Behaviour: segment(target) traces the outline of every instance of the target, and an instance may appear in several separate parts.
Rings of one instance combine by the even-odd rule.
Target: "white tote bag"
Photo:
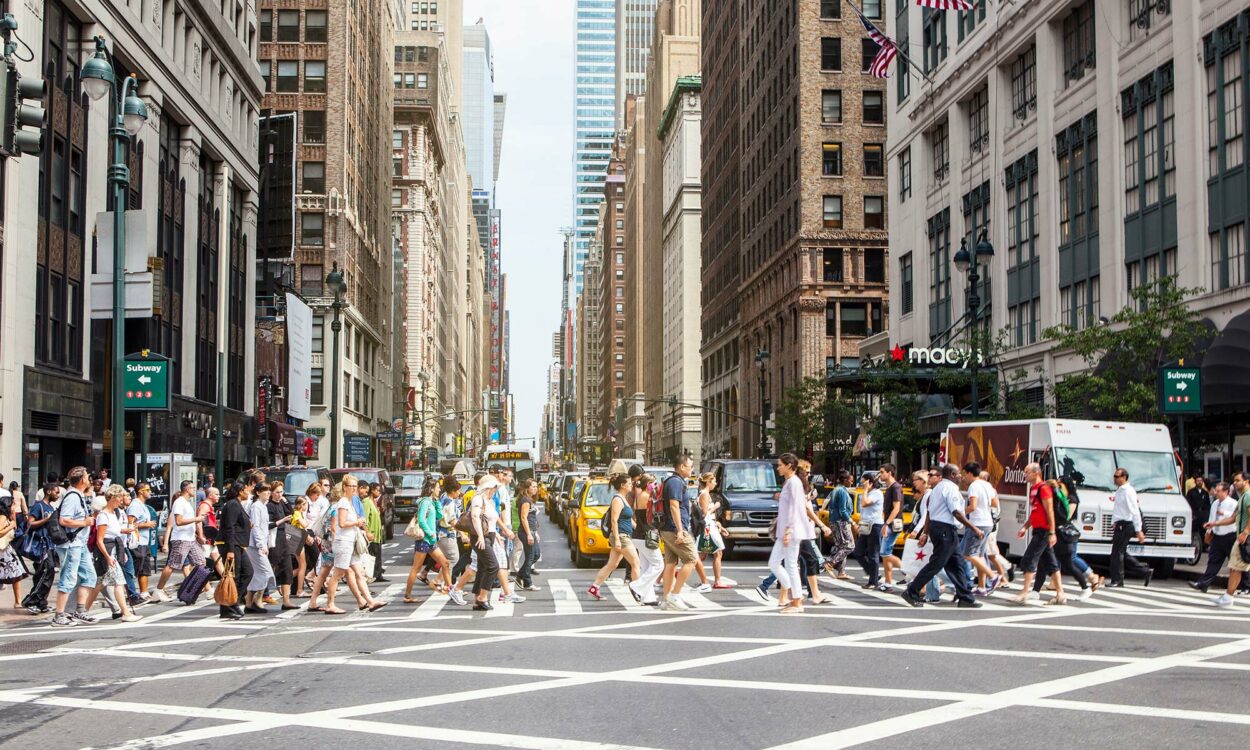
[[[904,573],[910,577],[915,577],[928,561],[933,552],[932,540],[927,540],[925,545],[920,546],[916,539],[908,537],[905,542],[902,558],[902,565]]]

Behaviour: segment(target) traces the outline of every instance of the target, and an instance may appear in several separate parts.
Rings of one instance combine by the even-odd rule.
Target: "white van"
[[[1168,576],[1176,560],[1194,556],[1191,511],[1183,495],[1180,467],[1166,425],[1057,419],[953,424],[949,426],[946,445],[948,461],[960,466],[976,460],[988,473],[999,495],[1001,508],[998,536],[999,547],[1015,558],[1023,554],[1028,539],[1018,539],[1015,532],[1028,521],[1028,493],[1023,468],[1032,461],[1042,465],[1045,478],[1073,477],[1081,504],[1074,522],[1083,534],[1078,549],[1081,556],[1107,556],[1111,550],[1114,471],[1118,466],[1126,469],[1139,498],[1146,544],[1129,544],[1129,554],[1149,560],[1159,576]]]

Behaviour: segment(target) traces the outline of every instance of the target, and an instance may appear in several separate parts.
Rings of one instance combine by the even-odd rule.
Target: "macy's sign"
[[[973,357],[971,349],[948,347],[912,347],[905,349],[897,344],[884,355],[869,361],[872,366],[883,366],[893,363],[905,362],[914,366],[936,366],[961,368],[966,368],[972,363]]]

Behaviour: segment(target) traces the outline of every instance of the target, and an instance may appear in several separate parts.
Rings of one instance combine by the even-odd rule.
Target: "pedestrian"
[[[198,535],[197,540],[205,557],[212,565],[219,580],[225,574],[223,561],[217,549],[216,542],[220,534],[220,521],[218,517],[217,510],[220,500],[220,490],[215,487],[208,487],[203,491],[202,498],[197,500],[196,515],[203,517],[204,521],[198,525],[197,530]]]
[[[960,555],[956,523],[964,525],[965,533],[984,535],[982,531],[971,523],[964,513],[964,499],[959,489],[960,469],[952,463],[941,466],[941,479],[930,493],[924,527],[916,538],[922,548],[930,537],[933,541],[933,551],[928,561],[915,576],[902,594],[904,600],[914,607],[923,606],[922,591],[941,569],[945,571],[955,590],[957,606],[963,608],[978,608],[982,606],[974,597],[963,559]]]
[[[837,475],[837,484],[830,495],[827,504],[830,532],[830,553],[826,563],[826,571],[840,580],[848,580],[852,577],[845,572],[845,561],[855,545],[851,527],[853,507],[849,489],[853,484],[853,477],[847,469],[840,469]]]
[[[129,608],[125,588],[125,578],[122,569],[122,560],[127,553],[124,538],[131,531],[124,518],[123,503],[128,494],[122,485],[110,484],[104,492],[105,507],[95,514],[95,549],[93,555],[97,582],[84,607],[89,611],[96,597],[103,592],[113,610],[112,617],[126,622],[135,622],[143,619]]]
[[[133,561],[134,571],[138,590],[143,601],[148,601],[151,597],[148,591],[148,580],[153,571],[152,544],[153,531],[157,525],[156,514],[148,503],[151,496],[151,488],[148,482],[137,483],[134,500],[127,506],[127,513],[130,525],[135,529],[134,544],[129,550]]]
[[[882,487],[882,527],[880,533],[881,539],[879,551],[879,558],[883,568],[883,580],[878,587],[881,592],[894,593],[894,569],[901,569],[901,560],[893,553],[903,530],[903,518],[904,496],[902,485],[896,479],[897,469],[893,464],[888,463],[879,467],[877,479],[878,486]]]
[[[438,525],[438,546],[446,561],[440,568],[439,575],[443,585],[442,589],[456,603],[462,606],[466,603],[461,593],[452,588],[454,583],[452,573],[453,569],[458,566],[462,555],[469,557],[463,549],[467,536],[455,528],[460,512],[460,499],[463,489],[458,480],[453,476],[444,476],[439,481],[439,496],[438,503],[440,514]]]
[[[49,471],[45,476],[45,480],[43,486],[36,492],[36,501],[46,498],[48,487],[54,487],[61,488],[62,483],[60,473],[53,471]],[[49,503],[55,509],[59,508],[60,497],[55,498],[55,503]]]
[[[172,501],[168,517],[165,540],[161,551],[167,551],[166,564],[160,574],[154,594],[157,602],[168,602],[174,599],[165,593],[164,589],[175,569],[181,569],[184,576],[189,575],[193,568],[205,565],[205,558],[199,542],[200,533],[197,526],[205,519],[195,514],[193,503],[194,483],[188,480],[181,483],[179,491]]]
[[[1235,525],[1238,502],[1230,496],[1230,485],[1225,482],[1219,482],[1213,487],[1214,495],[1210,503],[1209,517],[1203,526],[1205,531],[1204,540],[1207,546],[1208,558],[1206,569],[1200,577],[1189,582],[1190,587],[1205,593],[1213,583],[1231,554],[1234,544],[1237,530]]]
[[[23,599],[21,591],[21,581],[28,577],[28,573],[18,554],[17,546],[14,542],[18,525],[13,496],[0,496],[0,589],[7,585],[11,589],[13,600],[13,609],[18,609]]]
[[[663,610],[682,611],[690,608],[679,595],[694,566],[697,556],[694,541],[689,531],[691,522],[691,501],[687,492],[687,481],[693,469],[693,459],[687,455],[681,455],[675,461],[674,474],[669,476],[662,485],[661,500],[664,511],[661,532],[664,549],[665,566],[662,576],[662,594],[659,607]]]
[[[531,479],[522,480],[518,489],[518,517],[520,525],[519,539],[523,550],[521,565],[515,576],[520,589],[526,591],[536,591],[540,589],[532,583],[532,574],[535,552],[534,548],[538,532],[538,517],[539,493],[537,480]],[[629,536],[624,538],[629,545]]]
[[[990,480],[990,473],[984,470],[980,473],[980,478],[990,484],[993,493],[991,497],[990,508],[993,527],[986,544],[987,560],[995,570],[999,579],[999,586],[1003,586],[1003,580],[1010,581],[1014,580],[1014,571],[1009,562],[1002,554],[997,541],[997,534],[1001,513],[1000,499]]]
[[[1049,578],[1057,596],[1048,604],[1062,604],[1066,602],[1060,575],[1060,567],[1053,549],[1057,543],[1057,522],[1058,514],[1055,509],[1055,500],[1052,489],[1043,481],[1040,465],[1036,463],[1029,463],[1024,471],[1029,490],[1029,512],[1027,524],[1021,526],[1017,534],[1018,538],[1024,538],[1028,534],[1029,540],[1019,566],[1024,573],[1020,594],[1010,599],[1012,603],[1022,605],[1028,601],[1033,591],[1033,583],[1040,570],[1052,571]]]
[[[90,591],[95,588],[97,577],[88,547],[88,538],[94,523],[85,494],[90,488],[89,475],[85,467],[78,466],[71,469],[66,476],[70,488],[61,494],[55,520],[50,523],[61,527],[50,529],[50,538],[55,542],[59,571],[55,612],[51,625],[57,627],[97,623],[96,619],[87,613],[86,605]],[[66,608],[70,594],[76,593],[77,610],[67,614]]]
[[[1234,478],[1242,484],[1240,497],[1237,503],[1237,507],[1232,518],[1221,521],[1221,525],[1235,526],[1236,534],[1229,558],[1229,573],[1226,591],[1215,600],[1214,605],[1221,607],[1231,607],[1239,587],[1247,577],[1245,573],[1250,572],[1250,501],[1250,493],[1245,486],[1245,476],[1239,473]]]
[[[324,485],[319,481],[310,484],[306,489],[304,496],[308,502],[304,520],[305,527],[308,532],[305,537],[304,548],[304,564],[301,569],[307,571],[298,578],[299,587],[294,596],[302,596],[304,585],[310,585],[305,576],[316,577],[321,567],[321,558],[323,550],[329,550],[328,536],[330,527],[327,522],[330,510],[328,495]]]
[[[1125,468],[1119,467],[1114,470],[1113,479],[1116,486],[1112,516],[1113,530],[1109,577],[1111,587],[1123,587],[1126,571],[1143,576],[1145,586],[1149,586],[1153,573],[1152,569],[1129,554],[1127,550],[1130,540],[1135,537],[1139,545],[1145,542],[1142,517],[1137,493],[1130,483],[1129,474]]]
[[[130,530],[124,536],[122,542],[126,549],[126,554],[120,557],[128,602],[133,608],[145,603],[148,598],[145,590],[141,595],[137,577],[133,551],[138,545],[138,529],[134,526],[133,518],[130,514],[130,506],[134,504],[137,493],[133,485],[122,484],[126,492],[120,511],[123,517],[124,525]]]
[[[225,562],[227,572],[233,570],[238,598],[234,605],[219,605],[219,615],[220,619],[237,620],[244,616],[243,604],[245,599],[246,586],[250,582],[252,571],[247,552],[251,531],[251,524],[244,505],[244,501],[250,501],[250,485],[237,480],[227,490],[223,501],[218,509],[219,531],[216,544],[219,555]]]
[[[700,491],[698,496],[699,512],[703,515],[704,531],[698,546],[701,558],[710,554],[712,558],[713,578],[711,589],[727,589],[735,587],[737,582],[722,576],[722,564],[725,545],[723,538],[724,532],[717,518],[720,505],[712,501],[711,492],[715,490],[717,485],[715,472],[705,472],[699,476]]]
[[[267,507],[271,489],[269,484],[261,482],[255,486],[255,495],[242,503],[249,522],[249,532],[245,551],[253,574],[247,582],[244,603],[244,613],[267,614],[268,610],[263,605],[264,592],[273,578],[273,570],[268,558],[269,542],[269,516]]]
[[[483,511],[483,516],[492,529],[492,534],[485,556],[489,558],[493,552],[494,560],[493,568],[500,587],[499,601],[506,603],[522,603],[527,600],[513,591],[508,577],[506,542],[515,540],[516,536],[511,528],[510,519],[505,516],[504,495],[500,493],[501,487],[498,479],[488,475],[478,487],[474,500],[480,501]],[[479,549],[476,553],[478,565],[476,574],[481,575],[483,552]],[[475,578],[475,595],[477,592],[477,578]],[[506,472],[500,470],[499,474],[506,477]],[[488,576],[486,586],[490,585]]]
[[[384,576],[382,545],[384,534],[383,522],[380,506],[383,489],[380,483],[374,482],[368,485],[367,493],[361,493],[364,506],[369,554],[373,557],[374,564],[369,576],[375,583],[390,583]]]
[[[1077,517],[1077,504],[1060,481],[1052,479],[1045,482],[1051,491],[1055,505],[1056,525],[1056,542],[1052,549],[1060,573],[1069,575],[1077,581],[1082,593],[1080,598],[1085,599],[1097,589],[1097,585],[1091,583],[1075,561],[1076,542],[1066,540],[1061,530]],[[1034,592],[1040,592],[1043,580],[1049,577],[1056,571],[1049,569],[1047,559],[1043,557],[1033,585]],[[1062,604],[1063,601],[1051,601],[1055,604]]]
[[[966,514],[970,522],[981,531],[980,535],[965,533],[962,538],[961,553],[965,560],[975,571],[979,585],[974,590],[975,594],[985,596],[991,594],[999,585],[1000,579],[995,576],[986,561],[987,545],[994,526],[992,515],[992,502],[995,492],[993,487],[986,481],[979,478],[982,470],[979,463],[971,461],[963,466],[963,476],[971,479],[967,489],[967,503]]]
[[[1247,495],[1250,494],[1250,481],[1244,472],[1235,472],[1232,478],[1235,495],[1239,502],[1246,499]],[[1235,593],[1235,597],[1250,594],[1250,576],[1243,576],[1240,584]]]
[[[774,543],[769,560],[769,568],[776,577],[780,586],[779,604],[781,614],[791,614],[804,612],[798,561],[800,553],[801,538],[806,528],[807,522],[804,507],[807,503],[802,481],[797,475],[798,459],[794,454],[784,453],[777,460],[776,469],[783,481],[783,485],[778,502],[778,511],[774,533]]]
[[[494,608],[490,601],[491,586],[498,573],[498,560],[494,554],[494,548],[497,535],[498,520],[494,497],[498,483],[494,476],[486,475],[476,487],[470,502],[469,510],[472,527],[471,542],[474,549],[473,554],[475,558],[475,574],[473,586],[474,600],[473,610],[488,611]]]
[[[926,527],[929,504],[933,490],[941,481],[940,469],[935,467],[925,471],[918,471],[913,474],[913,490],[919,499],[914,506],[912,529],[908,533],[909,538],[919,541],[920,534]],[[937,575],[926,584],[923,601],[927,603],[937,603],[941,602],[942,585],[953,587],[949,578],[944,570],[940,570]]]
[[[31,614],[43,614],[53,611],[48,602],[48,596],[56,580],[55,550],[49,535],[48,525],[54,521],[56,513],[53,507],[61,488],[57,485],[49,485],[40,491],[28,515],[29,521],[26,534],[27,538],[23,543],[21,553],[35,565],[31,588],[21,605]]]
[[[859,529],[856,552],[861,566],[868,577],[867,581],[862,585],[862,589],[877,589],[880,585],[880,546],[883,540],[884,520],[883,508],[884,504],[883,494],[878,485],[877,478],[866,472],[861,478],[860,510]]]
[[[414,541],[414,557],[406,582],[403,598],[404,603],[419,603],[419,599],[413,597],[412,590],[418,575],[428,556],[433,556],[441,566],[446,567],[446,560],[438,546],[438,521],[441,517],[441,509],[436,507],[432,494],[437,483],[432,479],[426,479],[415,514],[420,536]]]
[[[637,553],[631,542],[634,512],[624,496],[632,490],[632,480],[626,473],[618,473],[608,479],[614,494],[601,521],[601,529],[608,542],[609,556],[607,562],[598,572],[588,590],[589,595],[598,600],[605,599],[599,589],[623,560],[628,564],[631,575],[631,583],[641,577]],[[631,586],[630,591],[635,600],[641,603],[641,597]]]
[[[1196,520],[1209,518],[1212,501],[1206,478],[1199,472],[1195,472],[1191,479],[1193,486],[1186,491],[1186,499],[1191,509],[1191,518]]]
[[[266,507],[268,518],[268,557],[272,572],[272,580],[281,599],[281,610],[295,610],[299,607],[291,602],[291,596],[294,579],[294,551],[290,549],[285,527],[293,520],[293,508],[285,497],[283,484],[275,482],[271,486],[268,503]],[[272,604],[277,603],[265,598],[265,603]]]
[[[628,468],[633,487],[628,496],[631,507],[634,511],[634,527],[630,538],[639,559],[639,572],[637,578],[632,578],[629,584],[630,588],[646,606],[658,606],[656,584],[664,569],[664,557],[660,550],[659,517],[651,518],[652,499],[658,490],[655,477],[645,472],[640,465],[636,464]]]
[[[365,533],[367,522],[363,515],[358,511],[353,499],[359,485],[358,479],[353,474],[346,474],[341,479],[337,489],[333,518],[333,568],[326,588],[327,602],[323,612],[328,615],[342,615],[347,613],[336,606],[334,600],[339,579],[345,577],[349,589],[355,597],[360,610],[376,611],[387,603],[373,600],[361,576],[352,574],[354,568],[358,568],[361,564],[357,541],[358,536]]]

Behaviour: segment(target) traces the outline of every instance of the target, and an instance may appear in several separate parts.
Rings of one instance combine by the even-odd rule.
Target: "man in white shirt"
[[[913,607],[923,607],[922,591],[940,570],[945,570],[956,591],[957,606],[961,608],[978,608],[982,606],[974,597],[966,573],[963,560],[959,554],[959,543],[956,531],[956,522],[966,527],[966,533],[983,536],[983,532],[972,524],[964,514],[964,500],[957,484],[960,477],[960,469],[952,464],[944,464],[941,469],[942,480],[931,491],[927,506],[928,510],[924,528],[916,538],[922,548],[930,536],[933,541],[933,552],[929,560],[908,585],[901,597]]]
[[[1123,587],[1126,570],[1132,573],[1140,574],[1144,579],[1144,586],[1149,586],[1153,573],[1152,569],[1127,553],[1128,543],[1135,537],[1138,544],[1145,543],[1140,507],[1137,494],[1129,481],[1129,475],[1126,469],[1120,467],[1115,470],[1113,480],[1117,488],[1115,493],[1112,517],[1113,525],[1112,545],[1109,574],[1111,587]]]
[[[197,540],[197,525],[203,521],[205,517],[196,515],[193,503],[194,491],[194,481],[182,481],[178,495],[173,498],[169,515],[168,548],[167,562],[158,579],[155,595],[158,601],[169,601],[173,599],[164,593],[164,588],[175,568],[181,568],[184,575],[188,575],[194,566],[202,566],[206,563],[203,551]]]
[[[966,561],[975,569],[976,576],[980,582],[984,582],[976,591],[980,594],[989,594],[998,584],[986,560],[987,543],[994,524],[992,516],[991,505],[995,492],[992,485],[980,478],[981,470],[980,464],[974,461],[966,463],[963,469],[963,475],[972,479],[967,490],[966,514],[971,524],[981,531],[980,535],[969,533],[963,534],[961,553]]]
[[[1208,562],[1203,575],[1188,583],[1192,588],[1206,593],[1230,555],[1236,536],[1235,516],[1238,503],[1230,494],[1230,486],[1225,482],[1218,482],[1213,489],[1209,519],[1204,525],[1208,547]]]

